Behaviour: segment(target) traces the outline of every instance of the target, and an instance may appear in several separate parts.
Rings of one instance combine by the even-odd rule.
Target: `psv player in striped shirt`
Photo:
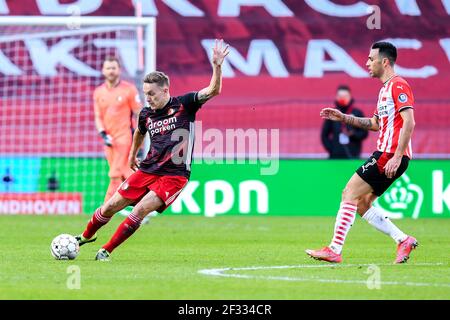
[[[341,253],[347,233],[353,224],[357,213],[378,230],[392,237],[397,244],[397,256],[394,263],[405,263],[409,258],[410,252],[419,244],[415,238],[404,233],[387,218],[380,209],[372,206],[373,202],[387,190],[392,183],[404,173],[412,156],[411,143],[411,137],[415,125],[413,108],[414,98],[409,84],[402,78],[395,74],[394,66],[397,56],[397,51],[395,46],[388,42],[378,42],[372,45],[366,65],[371,77],[380,79],[383,85],[379,93],[377,106],[373,118],[361,118],[344,114],[337,109],[327,108],[323,109],[320,114],[323,118],[335,121],[340,121],[353,126],[379,132],[379,137],[377,143],[377,149],[362,166],[360,166],[348,182],[342,194],[342,200],[337,216],[334,231],[334,235],[330,245],[319,250],[306,250],[307,254],[316,259],[325,261],[338,263],[342,261]]]

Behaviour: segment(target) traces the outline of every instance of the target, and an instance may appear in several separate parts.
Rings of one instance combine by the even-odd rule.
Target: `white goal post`
[[[98,17],[90,16],[52,16],[48,17],[40,16],[0,16],[0,27],[25,26],[31,27],[38,26],[58,26],[67,28],[65,34],[79,34],[83,33],[83,27],[104,26],[106,31],[109,26],[136,27],[140,26],[145,28],[145,38],[141,40],[145,43],[145,73],[156,70],[156,17],[108,17],[102,16]],[[22,37],[25,39],[33,36],[24,34],[9,37],[1,36],[0,42],[5,42]],[[47,36],[51,36],[50,32]]]
[[[136,84],[140,93],[142,74],[156,70],[156,17],[36,16],[1,16],[0,21],[0,213],[16,214],[29,213],[39,214],[52,213],[57,214],[74,213],[76,206],[64,207],[61,201],[66,199],[81,201],[82,211],[89,213],[102,203],[108,182],[108,171],[102,145],[95,128],[92,96],[94,88],[102,83],[101,65],[105,56],[116,56],[120,61],[123,79]],[[18,204],[24,196],[31,194],[34,201],[56,199],[59,208],[51,203],[45,209],[40,201],[35,207],[28,202],[22,205]]]

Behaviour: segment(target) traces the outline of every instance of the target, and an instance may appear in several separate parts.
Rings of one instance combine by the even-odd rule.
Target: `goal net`
[[[92,97],[94,88],[102,83],[101,64],[106,55],[118,57],[121,64],[121,78],[131,82],[138,82],[144,72],[155,70],[155,18],[142,18],[80,17],[71,21],[66,17],[1,17],[0,23],[0,214],[73,214],[92,211],[101,204],[108,185],[108,167],[104,156],[103,145],[95,127]]]

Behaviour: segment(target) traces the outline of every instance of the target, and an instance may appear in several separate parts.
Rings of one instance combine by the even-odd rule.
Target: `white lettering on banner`
[[[435,75],[439,72],[434,66],[428,65],[422,67],[417,69],[400,67],[397,63],[395,66],[396,73],[401,76],[413,78],[427,78],[431,76]],[[416,39],[392,38],[385,39],[395,45],[399,49],[408,49],[419,50],[422,46],[422,42]]]
[[[441,46],[445,52],[447,56],[448,61],[450,62],[450,38],[444,38],[446,39],[441,39],[439,42]]]
[[[218,10],[218,16],[225,17],[238,17],[240,14],[240,10],[241,6],[262,6],[270,14],[275,17],[291,17],[295,14],[280,0],[220,0]]]
[[[260,74],[263,62],[270,75],[274,77],[288,77],[289,73],[284,65],[278,49],[273,41],[265,39],[260,39],[256,40],[251,40],[246,60],[235,48],[230,46],[230,53],[227,58],[223,63],[222,68],[222,73],[224,77],[235,77],[235,73],[232,68],[231,64],[242,73],[249,76],[256,76]],[[210,60],[211,60],[212,56],[211,48],[213,47],[215,39],[204,39],[201,43],[206,51]]]
[[[186,0],[162,0],[163,4],[164,3],[173,10],[182,16],[189,17],[201,17],[205,15],[204,12]],[[158,10],[155,4],[155,0],[143,0],[142,3],[142,9],[143,15],[154,16],[158,16]],[[137,0],[133,0],[134,7],[136,6]]]
[[[295,15],[291,9],[281,0],[218,0],[217,16],[222,17],[236,17],[240,15],[242,6],[263,7],[271,16],[278,17],[290,17]],[[325,15],[337,17],[361,17],[367,15],[371,12],[369,4],[363,1],[359,1],[350,5],[337,4],[329,0],[305,0],[306,4],[314,10]],[[92,13],[99,9],[104,2],[101,0],[79,0],[69,3],[60,3],[62,0],[36,0],[37,6],[41,15],[66,15],[68,6],[78,6],[82,15],[87,15]],[[183,17],[201,17],[205,16],[204,11],[194,5],[188,0],[162,0],[161,2]],[[400,14],[411,16],[421,16],[421,12],[417,4],[417,0],[396,0],[395,2]],[[159,13],[154,0],[142,0],[142,10],[144,16],[158,16]],[[10,11],[6,0],[0,0],[0,14],[9,14]],[[443,6],[447,14],[450,14],[450,0],[441,0]],[[132,0],[135,7],[138,0]]]
[[[171,208],[172,212],[177,213],[181,213],[183,204],[185,205],[188,212],[196,214],[202,212],[199,206],[195,200],[193,196],[194,192],[196,191],[200,184],[198,181],[191,180],[184,188],[175,201],[172,203]]]
[[[232,186],[229,182],[222,180],[214,180],[205,182],[204,189],[204,216],[211,217],[229,212],[235,204],[235,197],[236,193]],[[251,206],[251,195],[253,192],[256,196],[256,211],[261,214],[267,213],[269,209],[269,192],[265,183],[257,180],[247,180],[239,183],[237,193],[239,197],[239,213],[246,214],[250,212]],[[173,203],[170,208],[173,213],[181,213],[184,204],[188,212],[196,214],[201,212],[201,209],[194,197],[194,193],[200,185],[199,181],[190,180],[179,196]],[[218,196],[219,191],[223,196]],[[219,197],[223,200],[218,202]]]
[[[433,188],[433,213],[438,214],[442,214],[444,210],[443,204],[445,204],[448,210],[450,210],[450,184],[447,185],[444,190],[443,174],[443,170],[435,170],[432,172]]]
[[[3,73],[4,75],[13,76],[11,75],[17,76],[22,75],[22,71],[4,55],[2,51],[0,49],[0,73]]]
[[[81,202],[76,200],[0,200],[0,214],[34,214],[38,215],[47,214],[81,214]]]
[[[6,2],[6,0],[0,0],[0,14],[5,14],[5,15],[10,13],[8,6]]]
[[[304,77],[323,77],[325,71],[341,71],[345,72],[351,76],[358,78],[368,77],[368,73],[363,69],[340,47],[330,40],[326,39],[322,40],[310,40],[308,44],[304,72]],[[326,56],[325,53],[328,53],[332,60],[325,60]]]
[[[359,17],[364,16],[368,14],[370,5],[365,2],[361,1],[350,5],[346,5],[336,4],[331,1],[327,0],[305,0],[306,3],[313,9],[323,14],[331,16],[340,17]],[[417,0],[395,0],[396,4],[399,11],[402,15],[415,16],[421,16],[421,12],[417,4]],[[450,14],[450,0],[442,0],[442,4],[446,10],[447,14]]]
[[[368,15],[371,10],[370,6],[366,3],[360,1],[354,4],[348,5],[344,5],[336,4],[328,0],[305,0],[306,4],[307,4],[313,9],[321,13],[329,16],[342,17],[360,17]]]
[[[40,75],[49,76],[56,76],[58,72],[56,68],[59,63],[72,71],[84,76],[99,76],[100,73],[77,59],[72,55],[68,53],[76,47],[82,44],[82,39],[63,39],[50,48],[48,48],[45,42],[39,39],[28,39],[24,41],[28,49],[35,68]],[[45,63],[41,63],[43,58],[45,59]]]
[[[92,13],[99,9],[101,7],[103,0],[78,0],[74,2],[67,4],[63,4],[58,0],[37,0],[36,2],[39,9],[42,14],[47,15],[67,15],[67,10],[69,6],[77,6],[80,10],[80,14],[85,15]]]
[[[119,52],[120,57],[124,57],[121,59],[123,66],[126,70],[129,75],[136,75],[138,68],[138,53],[136,44],[136,40],[111,39],[94,39],[94,45],[98,48],[116,48]]]
[[[252,191],[256,192],[257,202],[257,211],[260,213],[268,213],[268,204],[269,194],[267,186],[263,182],[256,180],[251,180],[247,181],[239,183],[239,209],[240,213],[250,213],[251,193]]]
[[[405,15],[414,16],[421,16],[421,12],[417,4],[416,0],[396,0],[396,4],[401,14]]]
[[[233,206],[234,202],[234,192],[231,184],[226,181],[222,180],[213,180],[205,183],[205,204],[204,211],[206,217],[211,217],[228,212]],[[221,192],[223,198],[221,202],[217,202],[217,197],[216,199],[217,192]]]
[[[80,60],[71,53],[72,50],[83,45],[82,39],[63,39],[49,47],[43,39],[24,39],[34,70],[41,76],[54,76],[58,74],[57,66],[61,65],[81,76],[91,76],[100,77],[101,73]],[[235,48],[231,47],[229,55],[223,64],[223,76],[231,78],[236,76],[235,69],[247,76],[260,76],[263,65],[270,75],[275,78],[286,77],[290,75],[276,46],[273,41],[266,39],[258,39],[250,41],[247,57],[243,57]],[[345,50],[329,39],[312,39],[308,41],[303,76],[307,78],[323,77],[326,72],[344,72],[353,77],[358,78],[368,77],[366,70],[359,66]],[[118,50],[125,69],[129,75],[137,75],[137,49],[132,40],[93,39],[93,45],[98,48],[107,48],[112,47]],[[438,69],[431,65],[426,65],[420,68],[406,68],[396,64],[396,70],[399,75],[411,78],[427,78],[438,74]],[[0,49],[0,73],[9,76],[19,76],[23,74],[22,70],[16,65]],[[398,48],[418,50],[422,48],[422,43],[416,39],[395,38],[387,40],[395,44]],[[201,42],[210,60],[212,55],[211,49],[215,40],[204,38]],[[439,41],[450,62],[450,38],[444,38]],[[330,56],[332,60],[326,60],[326,53]],[[46,63],[42,63],[42,57],[46,58]]]

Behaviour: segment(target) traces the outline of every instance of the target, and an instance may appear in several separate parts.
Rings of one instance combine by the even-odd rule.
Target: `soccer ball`
[[[79,245],[77,241],[74,236],[67,234],[61,234],[54,238],[51,244],[51,253],[54,258],[58,260],[72,260],[76,258],[79,253]]]

